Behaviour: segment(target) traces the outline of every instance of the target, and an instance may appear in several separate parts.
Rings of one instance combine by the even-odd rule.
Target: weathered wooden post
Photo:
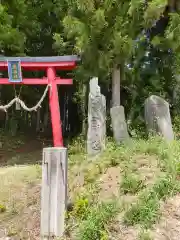
[[[66,208],[67,196],[67,148],[61,147],[53,147],[49,148],[44,148],[43,151],[42,174],[42,182],[41,205],[41,239],[52,239],[55,237],[62,237],[64,230],[65,212]]]

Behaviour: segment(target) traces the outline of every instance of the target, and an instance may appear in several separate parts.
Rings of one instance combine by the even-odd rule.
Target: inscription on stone
[[[92,117],[91,122],[91,126],[93,130],[99,129],[100,127],[100,122],[98,118],[96,117]]]
[[[98,85],[98,78],[94,78],[90,80],[90,91],[89,95],[88,112],[88,124],[87,145],[87,149],[88,155],[92,155],[93,156],[98,154],[103,151],[105,147],[106,127],[106,102],[105,98],[100,92],[100,88]]]

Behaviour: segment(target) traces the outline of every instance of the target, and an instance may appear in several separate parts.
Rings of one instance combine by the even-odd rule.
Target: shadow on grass
[[[28,153],[15,153],[10,156],[10,155],[5,159],[1,162],[0,160],[0,167],[11,166],[18,165],[22,165],[37,164],[41,164],[42,160],[42,150],[36,150],[36,151]]]
[[[48,147],[51,146],[51,142],[43,139],[31,139],[23,138],[25,139],[19,138],[14,138],[7,138],[2,140],[4,141],[1,141],[0,154],[0,167],[18,165],[37,164],[41,164],[42,160],[42,152],[44,147]]]

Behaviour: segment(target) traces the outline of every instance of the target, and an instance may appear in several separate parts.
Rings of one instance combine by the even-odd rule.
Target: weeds
[[[142,196],[138,199],[137,203],[133,204],[132,205],[129,210],[125,213],[124,218],[124,222],[128,225],[133,225],[140,224],[144,226],[146,228],[150,227],[156,220],[159,214],[158,209],[159,211],[159,201],[156,195],[154,194],[149,194],[146,192],[141,195]]]
[[[160,200],[166,198],[168,196],[172,196],[176,194],[180,189],[180,187],[179,182],[172,177],[171,176],[167,176],[157,181],[154,185],[152,189],[152,193],[154,192],[158,198]]]
[[[111,202],[113,203],[102,203],[97,205],[91,209],[86,220],[81,223],[80,226],[78,234],[78,240],[104,240],[108,239],[108,236],[106,232],[106,225],[115,215],[118,211],[118,206],[116,202]]]
[[[145,227],[150,227],[156,220],[159,215],[160,200],[162,200],[168,196],[171,196],[176,194],[179,190],[179,183],[172,178],[173,177],[166,176],[155,183],[151,189],[147,190],[141,194],[136,204],[133,204],[129,210],[125,213],[124,220],[126,224],[134,225],[136,224],[140,224],[144,226]]]
[[[81,219],[81,220],[85,219],[88,213],[89,209],[88,206],[89,208],[89,202],[87,198],[80,198],[76,200],[72,214],[77,218]]]
[[[125,194],[130,193],[130,194],[134,194],[138,192],[144,188],[145,186],[143,182],[139,177],[139,176],[136,175],[132,173],[125,173],[125,176],[124,174],[122,182],[120,186],[120,190]]]

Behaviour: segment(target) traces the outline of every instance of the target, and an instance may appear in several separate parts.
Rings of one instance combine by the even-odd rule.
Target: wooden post
[[[67,149],[63,147],[53,147],[51,148],[44,148],[43,151],[42,174],[42,181],[41,204],[41,235],[42,239],[53,239],[53,237],[62,237],[64,232],[65,211],[66,207],[67,197]]]

